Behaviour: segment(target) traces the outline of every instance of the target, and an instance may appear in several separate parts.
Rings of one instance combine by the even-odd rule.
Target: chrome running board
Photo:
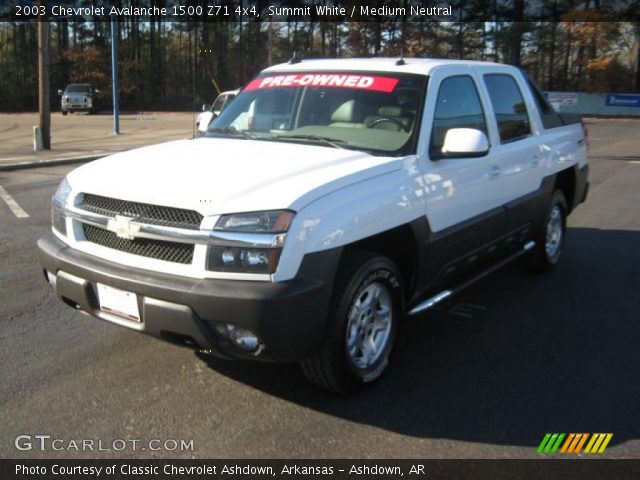
[[[412,309],[407,313],[410,315],[414,315],[431,308],[446,299],[471,285],[477,281],[485,277],[506,265],[535,247],[535,241],[529,241],[518,251],[499,262],[463,283],[457,287],[451,290],[445,290],[429,298]]]
[[[453,292],[449,290],[446,290],[428,299],[422,303],[410,310],[409,315],[414,315],[423,311],[431,308],[445,299],[452,295]]]

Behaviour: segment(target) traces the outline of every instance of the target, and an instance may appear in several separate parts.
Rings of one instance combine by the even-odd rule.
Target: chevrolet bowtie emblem
[[[136,238],[135,236],[140,230],[140,225],[130,223],[134,218],[118,215],[116,215],[115,218],[109,219],[107,225],[107,229],[115,233],[118,237],[129,240],[132,240]]]

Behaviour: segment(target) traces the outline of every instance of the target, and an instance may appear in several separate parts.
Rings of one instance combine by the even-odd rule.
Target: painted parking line
[[[11,210],[14,215],[18,218],[28,218],[29,214],[24,210],[20,206],[13,198],[4,188],[4,187],[0,185],[0,196],[8,206]]]
[[[640,164],[640,161],[634,160],[633,160],[628,163],[632,164]]]

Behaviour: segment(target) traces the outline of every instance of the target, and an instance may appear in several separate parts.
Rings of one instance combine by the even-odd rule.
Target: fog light
[[[216,324],[215,328],[217,333],[223,338],[229,340],[238,348],[246,352],[254,352],[256,355],[260,353],[262,345],[258,337],[250,330],[242,328],[238,328],[231,324]]]
[[[222,337],[226,339],[229,339],[233,330],[235,329],[234,325],[228,324],[216,324],[215,328],[217,333]]]
[[[234,329],[231,333],[230,338],[234,345],[243,350],[248,352],[252,352],[258,349],[260,342],[258,338],[255,334],[249,330],[243,329]]]

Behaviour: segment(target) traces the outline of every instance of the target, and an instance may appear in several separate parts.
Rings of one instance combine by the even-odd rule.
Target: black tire
[[[545,215],[544,223],[541,228],[535,239],[536,244],[532,251],[528,253],[525,259],[525,265],[530,271],[537,272],[545,272],[554,268],[559,262],[563,250],[566,237],[567,204],[563,192],[557,189],[553,194]],[[556,215],[559,215],[559,223],[557,232],[554,221],[552,223],[552,216],[557,219]],[[556,231],[556,239],[552,242],[549,235],[552,230]],[[559,239],[557,237],[559,231]],[[555,244],[555,248],[551,247]]]
[[[62,110],[62,115],[65,116],[68,114],[68,111]]]
[[[327,332],[320,352],[315,356],[300,362],[303,373],[313,383],[325,389],[345,394],[356,391],[380,377],[388,365],[398,326],[403,316],[403,291],[401,275],[394,263],[388,258],[372,252],[353,251],[347,253],[339,269],[334,288],[334,296],[329,314]],[[370,309],[367,300],[375,302]],[[389,317],[385,312],[389,309]],[[350,340],[351,347],[347,348]],[[377,344],[377,348],[370,347]]]

